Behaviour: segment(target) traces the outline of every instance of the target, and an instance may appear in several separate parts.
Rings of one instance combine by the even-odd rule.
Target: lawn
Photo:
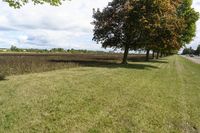
[[[173,132],[177,133],[185,132],[196,133],[200,132],[200,65],[194,63],[179,56],[171,56],[158,61],[146,62],[129,62],[129,65],[119,65],[115,64],[105,65],[91,65],[79,67],[32,74],[9,76],[6,80],[0,81],[0,133],[16,133],[20,132],[31,133],[35,133],[54,132],[58,133],[73,132],[89,132],[93,133],[104,132],[143,132],[148,133]]]

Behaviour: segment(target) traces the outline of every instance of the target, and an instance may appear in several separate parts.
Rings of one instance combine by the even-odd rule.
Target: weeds
[[[102,55],[96,54],[27,54],[23,53],[21,54],[0,54],[0,71],[4,73],[5,73],[6,77],[8,75],[16,75],[28,73],[37,73],[42,72],[55,70],[59,69],[72,68],[84,65],[82,62],[85,61],[85,62],[92,61],[110,62],[120,62],[123,55],[119,54],[100,54]],[[137,56],[131,55],[130,55],[130,61],[131,59]],[[138,60],[138,55],[137,58]],[[94,64],[97,65],[99,64]]]

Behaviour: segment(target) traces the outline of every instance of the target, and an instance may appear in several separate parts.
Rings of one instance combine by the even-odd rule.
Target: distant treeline
[[[200,55],[200,46],[199,44],[196,50],[192,49],[192,47],[188,48],[185,48],[182,53],[182,55],[192,54],[193,55]]]
[[[50,49],[38,49],[28,48],[30,49],[19,48],[15,46],[12,45],[10,49],[0,49],[0,52],[26,52],[30,53],[28,52],[35,53],[89,53],[94,54],[92,53],[97,54],[109,53],[104,51],[98,51],[86,50],[82,50],[68,49],[66,50],[62,48],[53,48],[49,50]],[[112,51],[109,52],[110,53],[112,53]]]

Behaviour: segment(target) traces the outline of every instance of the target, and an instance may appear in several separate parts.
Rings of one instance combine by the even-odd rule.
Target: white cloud
[[[54,47],[73,48],[101,49],[101,45],[95,45],[95,42],[92,42],[92,32],[93,26],[89,23],[92,22],[92,14],[93,8],[102,8],[106,6],[110,0],[81,0],[83,1],[77,0],[70,1],[64,2],[61,6],[57,7],[53,7],[48,5],[35,5],[29,4],[25,6],[20,9],[13,9],[8,6],[7,3],[0,2],[0,38],[7,38],[5,39],[0,39],[0,43],[7,44],[7,47],[10,47],[10,42],[16,43],[15,45],[23,47],[35,47],[50,48]],[[9,40],[8,42],[5,40]]]
[[[19,43],[21,43],[22,44],[27,42],[28,36],[24,35],[20,35],[18,38]]]

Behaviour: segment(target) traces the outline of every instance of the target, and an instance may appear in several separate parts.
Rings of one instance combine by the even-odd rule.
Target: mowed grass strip
[[[160,60],[157,62],[151,62],[147,63],[141,62],[130,62],[129,66],[121,65],[117,66],[83,67],[60,70],[49,72],[16,76],[11,76],[6,80],[0,82],[0,132],[16,133],[19,132],[54,132],[58,133],[67,132],[140,132],[196,132],[200,132],[200,65],[191,62],[179,56],[171,56]]]

